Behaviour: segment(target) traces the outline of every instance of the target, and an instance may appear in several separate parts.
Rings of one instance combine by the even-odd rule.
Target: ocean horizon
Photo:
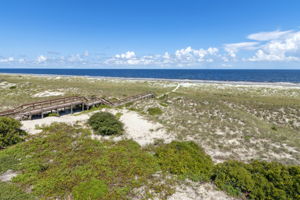
[[[77,76],[107,77],[118,78],[157,79],[193,80],[204,81],[222,81],[245,82],[266,82],[273,83],[277,82],[292,83],[300,83],[300,70],[296,70],[266,69],[76,69],[60,68],[62,69],[46,68],[1,68],[0,73],[19,74],[48,75]]]

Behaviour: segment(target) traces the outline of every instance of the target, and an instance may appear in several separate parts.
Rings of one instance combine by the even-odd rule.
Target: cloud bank
[[[148,55],[141,55],[137,52],[130,50],[106,57],[101,57],[87,51],[80,53],[69,55],[64,55],[58,52],[52,53],[40,54],[34,58],[10,56],[4,57],[0,57],[0,67],[17,66],[37,66],[87,67],[162,67],[195,67],[216,66],[229,67],[235,65],[245,65],[250,64],[254,65],[258,63],[296,63],[300,65],[300,31],[292,30],[274,30],[276,31],[252,33],[247,36],[244,41],[238,41],[234,43],[226,43],[216,47],[200,48],[196,48],[190,46],[170,52],[163,52],[158,54]]]

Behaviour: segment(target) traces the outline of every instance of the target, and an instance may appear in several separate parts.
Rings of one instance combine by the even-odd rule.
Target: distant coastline
[[[29,69],[8,69],[0,68],[0,73],[15,74],[55,75],[62,76],[83,76],[90,77],[113,78],[130,79],[153,80],[164,80],[202,82],[236,82],[275,83],[300,83],[300,70],[239,70],[229,69],[225,70],[221,69],[220,70],[212,69],[146,69],[41,69],[43,68]]]
[[[4,73],[0,72],[0,75],[9,76],[24,76],[41,77],[45,77],[60,78],[58,77],[67,78],[78,78],[97,79],[101,79],[105,80],[109,79],[113,80],[144,81],[161,81],[168,82],[198,84],[207,84],[226,85],[251,87],[251,86],[256,87],[264,87],[285,88],[295,88],[300,89],[300,83],[286,82],[261,82],[239,81],[226,81],[204,80],[199,80],[179,79],[175,79],[153,78],[142,78],[120,77],[99,76],[77,75],[68,75],[46,74],[40,74],[18,73]]]

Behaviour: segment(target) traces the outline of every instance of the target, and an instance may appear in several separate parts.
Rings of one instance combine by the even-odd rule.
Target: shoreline
[[[183,79],[179,79],[157,78],[146,78],[124,77],[120,77],[98,76],[94,76],[84,75],[80,76],[76,75],[67,75],[47,74],[43,74],[21,73],[0,73],[0,75],[16,76],[41,77],[50,77],[79,78],[83,78],[101,80],[113,80],[134,81],[153,81],[153,82],[157,81],[172,82],[177,83],[198,84],[216,85],[235,86],[244,86],[265,87],[286,88],[291,88],[300,89],[300,83],[286,82],[260,82],[238,81],[227,81],[205,80]]]

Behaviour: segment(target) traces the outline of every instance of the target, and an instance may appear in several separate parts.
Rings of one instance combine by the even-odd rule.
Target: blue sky
[[[263,68],[292,68],[300,69],[300,1],[296,0],[136,0],[13,0],[1,0],[0,5],[0,67],[42,67],[119,68]]]

